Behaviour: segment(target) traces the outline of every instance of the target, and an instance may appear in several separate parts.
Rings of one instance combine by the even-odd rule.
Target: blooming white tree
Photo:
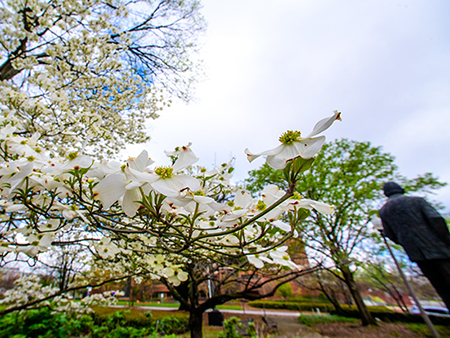
[[[267,162],[282,170],[289,189],[283,192],[274,186],[269,187],[257,198],[231,184],[232,166],[227,163],[211,171],[195,165],[198,160],[189,144],[166,153],[173,161],[171,166],[154,165],[146,151],[124,163],[113,162],[112,157],[127,143],[145,142],[149,138],[145,133],[146,119],[155,117],[166,101],[158,89],[188,99],[194,66],[188,52],[195,49],[195,38],[203,26],[197,0],[139,0],[135,1],[67,0],[9,0],[0,3],[0,241],[0,265],[26,257],[31,265],[56,247],[82,246],[90,251],[103,271],[114,271],[101,276],[81,272],[61,290],[19,305],[21,310],[60,295],[63,291],[79,289],[89,285],[99,285],[114,276],[118,279],[144,274],[163,279],[174,291],[193,279],[193,266],[202,261],[212,268],[215,261],[242,269],[270,266],[279,269],[300,269],[291,260],[284,247],[286,240],[297,235],[296,226],[301,220],[305,208],[331,214],[333,208],[317,201],[303,200],[293,193],[302,172],[308,169],[324,140],[324,136],[316,137],[340,117],[338,113],[319,122],[306,140],[289,132],[280,139],[284,145],[279,149],[251,156],[267,155]],[[191,327],[194,338],[200,334],[197,315],[200,308],[194,306],[195,317]],[[279,220],[289,214],[289,224]]]
[[[261,192],[260,198],[254,198],[246,191],[230,184],[232,166],[228,163],[210,171],[194,165],[198,159],[188,144],[166,154],[173,159],[173,166],[154,166],[146,151],[124,163],[101,161],[73,152],[66,158],[44,149],[37,137],[25,138],[14,133],[14,126],[8,125],[0,129],[0,155],[1,229],[0,252],[3,263],[16,258],[18,254],[27,255],[30,260],[38,260],[42,254],[57,246],[84,245],[101,261],[109,261],[119,267],[117,275],[144,274],[164,279],[173,289],[193,278],[192,267],[200,261],[219,262],[242,269],[264,265],[297,270],[302,269],[292,262],[284,246],[287,240],[298,235],[296,227],[304,218],[304,208],[330,215],[333,211],[331,206],[315,201],[302,199],[293,192],[301,174],[312,165],[314,153],[304,159],[298,154],[285,159],[286,165],[283,171],[288,187],[287,191],[281,191],[275,186],[270,186]],[[196,307],[192,312],[191,333],[193,337],[201,336],[201,317],[198,312],[205,309]],[[69,289],[89,284],[89,275],[84,275],[69,285]],[[279,220],[289,214],[289,224]]]
[[[47,140],[40,146],[65,155],[76,150],[110,157],[128,143],[143,143],[150,138],[145,132],[145,120],[158,117],[158,112],[168,101],[161,90],[185,99],[190,97],[190,87],[197,70],[196,64],[190,59],[196,48],[196,38],[204,26],[199,12],[200,6],[198,0],[144,0],[132,1],[114,0],[110,1],[92,0],[9,0],[0,2],[0,126],[8,123],[14,127],[15,134]]]

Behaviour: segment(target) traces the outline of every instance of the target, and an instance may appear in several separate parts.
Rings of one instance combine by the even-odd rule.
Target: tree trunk
[[[9,80],[19,73],[21,72],[21,70],[17,70],[13,67],[10,59],[8,59],[1,65],[0,66],[0,81],[7,80]]]
[[[189,322],[190,337],[193,338],[202,338],[202,325],[203,313],[197,310],[193,310],[195,311],[190,311]]]
[[[316,282],[318,282],[320,289],[321,292],[323,293],[333,306],[335,310],[336,314],[340,315],[343,314],[343,310],[339,303],[336,296],[336,293],[330,286],[327,290],[327,287],[323,284],[321,280],[320,279]]]
[[[364,303],[360,293],[356,286],[356,283],[353,277],[353,275],[348,266],[341,266],[340,270],[343,274],[345,280],[351,294],[355,302],[359,312],[360,313],[363,326],[373,325],[377,325],[377,324]]]
[[[327,298],[331,303],[335,309],[336,314],[339,315],[343,314],[344,311],[343,310],[339,303],[335,294],[334,290],[331,290],[330,294],[326,292],[324,292],[324,293]]]

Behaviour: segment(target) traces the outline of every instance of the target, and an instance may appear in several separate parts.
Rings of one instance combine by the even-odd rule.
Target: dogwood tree
[[[188,100],[191,85],[197,66],[190,58],[196,47],[196,38],[204,26],[199,10],[201,6],[197,0],[178,1],[174,0],[103,1],[97,0],[7,0],[0,3],[0,125],[8,123],[16,127],[15,133],[35,139],[47,140],[40,146],[64,156],[76,150],[94,155],[111,156],[128,143],[142,143],[150,138],[145,132],[145,120],[158,117],[158,112],[168,101],[163,91]]]
[[[100,161],[76,152],[69,153],[67,157],[61,157],[55,152],[47,151],[37,136],[27,138],[18,134],[14,121],[0,129],[0,144],[1,238],[0,249],[2,262],[16,259],[20,254],[35,260],[56,246],[84,245],[102,262],[110,261],[117,270],[116,276],[151,274],[156,278],[162,278],[176,287],[189,279],[189,269],[194,263],[193,257],[227,257],[235,262],[246,262],[260,269],[266,264],[294,269],[298,268],[282,248],[287,239],[297,235],[294,219],[300,221],[305,209],[313,209],[320,213],[331,214],[334,208],[322,202],[302,198],[293,193],[301,174],[311,166],[324,138],[316,135],[330,127],[335,120],[340,119],[340,113],[336,112],[331,116],[318,122],[310,139],[300,139],[300,133],[289,131],[280,137],[281,146],[272,151],[261,153],[283,167],[287,187],[286,192],[272,185],[263,190],[259,199],[253,198],[250,193],[231,184],[230,179],[233,169],[229,163],[212,170],[194,165],[198,159],[189,145],[165,153],[172,159],[172,166],[155,166],[145,149],[140,155],[125,162]],[[82,275],[68,286],[69,290],[89,284],[89,275]],[[292,222],[286,223],[279,219],[288,213]],[[192,337],[201,337],[201,330],[192,329]],[[305,155],[304,147],[316,147]]]

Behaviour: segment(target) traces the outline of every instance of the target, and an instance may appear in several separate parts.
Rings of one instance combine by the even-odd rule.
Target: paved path
[[[243,315],[268,316],[276,316],[293,317],[298,318],[302,313],[295,311],[273,310],[243,310],[219,309],[219,311],[225,313],[229,313],[239,315],[239,314]],[[157,311],[157,310],[164,311],[176,311],[179,309],[175,307],[163,307],[141,306],[134,306],[133,308],[146,310],[150,310]],[[123,307],[125,308],[129,306],[125,305],[113,305],[111,307]],[[213,309],[209,309],[205,312],[211,312]]]

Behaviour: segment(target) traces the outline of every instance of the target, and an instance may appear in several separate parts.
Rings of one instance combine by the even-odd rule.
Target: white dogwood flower
[[[341,120],[340,112],[334,111],[333,116],[320,120],[315,126],[312,132],[305,137],[301,137],[300,131],[288,131],[281,135],[279,140],[282,144],[273,149],[256,154],[250,152],[248,148],[244,150],[250,163],[251,161],[261,156],[266,156],[266,161],[268,165],[275,169],[284,169],[287,161],[300,156],[305,159],[315,156],[320,150],[325,141],[325,136],[316,136],[327,129],[337,120]]]
[[[94,196],[101,201],[104,209],[110,208],[116,201],[120,200],[120,203],[126,215],[130,217],[134,216],[140,205],[138,202],[141,198],[140,188],[143,187],[146,193],[150,191],[150,187],[147,183],[152,180],[152,176],[144,171],[153,161],[148,158],[148,153],[144,149],[137,158],[132,158],[127,161],[127,165],[121,172],[109,174],[94,188]]]
[[[187,146],[183,146],[177,150],[177,159],[172,167],[163,167],[165,166],[157,167],[154,171],[154,177],[151,183],[152,188],[158,192],[168,197],[178,197],[182,191],[188,189],[193,192],[200,190],[200,181],[191,176],[178,173],[198,161],[198,159],[191,149],[189,148],[190,144]]]

